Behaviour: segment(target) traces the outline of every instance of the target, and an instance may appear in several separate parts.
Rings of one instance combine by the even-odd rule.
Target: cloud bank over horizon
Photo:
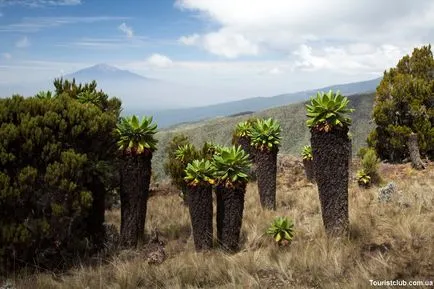
[[[98,63],[106,63],[151,78],[158,79],[209,93],[199,95],[183,91],[180,97],[192,102],[215,103],[217,97],[220,102],[259,96],[269,96],[335,84],[367,80],[381,76],[383,71],[395,65],[402,56],[411,52],[414,47],[429,44],[434,38],[434,1],[428,0],[406,1],[382,1],[308,0],[301,2],[282,0],[168,0],[139,2],[128,0],[124,3],[113,1],[102,6],[90,1],[70,0],[0,0],[0,34],[3,40],[0,49],[0,86],[48,81],[62,74],[67,74]]]

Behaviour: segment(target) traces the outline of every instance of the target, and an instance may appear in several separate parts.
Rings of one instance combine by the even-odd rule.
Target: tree
[[[193,235],[196,251],[212,249],[213,237],[213,209],[212,186],[214,183],[214,176],[215,168],[209,160],[202,159],[200,160],[195,160],[188,164],[185,171],[186,175],[185,180],[187,184],[188,193],[187,194],[189,209],[193,231]]]
[[[311,142],[316,181],[318,186],[323,221],[327,234],[343,233],[347,231],[349,223],[348,210],[348,183],[349,177],[348,164],[351,142],[348,135],[349,127],[352,121],[348,116],[353,110],[347,108],[349,100],[338,92],[336,93],[330,91],[327,93],[319,92],[315,98],[311,97],[310,104],[306,105],[308,118],[307,123],[311,133]]]
[[[277,156],[281,139],[280,135],[281,129],[280,124],[272,118],[266,119],[268,120],[259,119],[253,124],[249,134],[252,146],[255,150],[254,154],[255,156],[255,162],[257,166],[256,173],[261,205],[264,208],[275,210],[276,208],[276,188],[277,166]]]
[[[122,118],[116,129],[116,133],[118,137],[118,145],[121,152],[120,184],[121,206],[121,243],[127,247],[136,247],[139,241],[143,238],[151,174],[151,168],[152,154],[156,150],[157,140],[153,137],[157,131],[157,125],[152,122],[152,117],[143,117],[141,122],[135,115],[131,117]]]
[[[410,156],[415,167],[422,168],[419,152],[423,156],[434,158],[434,60],[430,45],[419,48],[415,48],[411,56],[407,55],[400,60],[396,67],[384,72],[383,79],[378,87],[375,102],[373,116],[376,127],[368,137],[368,144],[375,149],[381,159],[393,162],[400,162]]]
[[[106,101],[112,105],[102,110],[100,106],[85,106],[65,92],[55,97],[39,97],[25,98],[17,96],[0,100],[0,229],[0,271],[30,263],[43,268],[55,269],[72,263],[75,256],[92,253],[100,248],[104,237],[104,229],[105,193],[116,181],[116,176],[110,173],[115,166],[116,144],[113,134],[120,112],[120,100],[112,98]]]
[[[213,162],[215,169],[216,188],[215,189],[217,201],[217,238],[224,248],[229,251],[236,251],[239,247],[239,239],[241,230],[244,206],[244,202],[249,169],[251,164],[245,151],[239,146],[233,146],[229,148],[225,147],[220,150],[218,154],[214,155]]]

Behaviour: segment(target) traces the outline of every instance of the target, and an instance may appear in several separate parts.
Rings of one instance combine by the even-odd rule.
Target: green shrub
[[[408,138],[411,133],[416,133],[418,136],[418,144],[421,156],[426,156],[432,159],[434,158],[434,87],[433,82],[434,60],[431,44],[414,49],[411,55],[405,55],[398,62],[396,66],[384,72],[383,78],[376,90],[376,95],[375,104],[373,110],[373,119],[376,126],[369,136],[368,141],[369,145],[374,148],[382,160],[388,160],[392,162],[401,162],[409,156],[407,144]]]
[[[363,159],[364,155],[365,155],[369,148],[367,147],[361,147],[357,153],[357,157],[360,157],[358,158]]]
[[[120,112],[120,101],[116,99],[109,99],[102,92],[90,91],[101,95],[101,102],[94,104],[82,104],[77,99],[61,89],[65,84],[58,80],[59,89],[54,97],[39,97],[25,98],[17,96],[0,100],[0,272],[6,270],[28,264],[49,268],[63,266],[68,261],[72,261],[74,256],[90,253],[102,243],[104,231],[105,192],[117,186],[118,177],[115,160],[117,151],[113,134]],[[88,86],[70,86],[77,91],[91,88]]]
[[[377,155],[374,149],[370,148],[368,148],[364,154],[361,163],[364,173],[370,177],[372,183],[378,183],[380,180],[379,172],[378,172],[380,160]]]
[[[186,193],[185,172],[188,163],[189,163],[195,159],[199,158],[199,152],[191,144],[187,136],[179,134],[174,136],[170,142],[167,145],[165,149],[165,154],[167,155],[166,160],[164,164],[164,168],[165,174],[169,176],[173,185],[180,190],[181,195]],[[183,147],[190,147],[190,152],[184,151],[185,155],[181,157],[179,149]]]

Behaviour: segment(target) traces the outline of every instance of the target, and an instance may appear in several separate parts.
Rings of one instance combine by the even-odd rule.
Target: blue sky
[[[44,80],[99,63],[105,63],[146,76],[189,85],[197,85],[210,89],[220,89],[228,100],[256,96],[265,96],[327,85],[375,78],[415,47],[428,43],[434,39],[434,0],[386,0],[382,1],[312,0],[298,1],[286,0],[85,0],[0,0],[0,85]]]
[[[39,1],[35,0],[23,1],[6,0],[0,2],[0,10],[3,15],[0,19],[0,31],[2,39],[1,47],[3,53],[13,54],[24,59],[34,59],[60,61],[84,61],[103,62],[110,61],[116,54],[116,61],[129,61],[142,58],[146,55],[158,51],[163,54],[169,54],[181,59],[187,57],[206,58],[206,53],[192,53],[177,43],[177,38],[184,33],[196,33],[200,20],[175,8],[173,1],[166,0],[122,1],[107,0],[57,1]]]

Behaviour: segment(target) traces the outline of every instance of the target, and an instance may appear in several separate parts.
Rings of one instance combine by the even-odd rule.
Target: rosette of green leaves
[[[238,137],[244,137],[248,136],[250,131],[252,127],[252,121],[243,121],[239,123],[238,123],[235,129],[235,135]]]
[[[356,177],[358,184],[362,186],[369,186],[371,182],[371,177],[366,173],[364,169],[362,169],[358,171]]]
[[[125,152],[132,152],[136,154],[141,154],[147,151],[151,152],[156,150],[157,141],[154,137],[157,131],[157,124],[152,123],[153,119],[152,116],[148,117],[143,117],[141,122],[134,114],[134,116],[121,118],[120,122],[117,126],[117,128],[115,131],[119,139],[117,143],[119,147],[119,149]]]
[[[252,124],[252,129],[248,132],[251,139],[251,145],[256,148],[262,150],[266,149],[271,150],[278,147],[280,145],[281,137],[280,135],[281,131],[281,127],[279,122],[271,118],[266,119],[259,119]]]
[[[294,226],[292,222],[292,221],[285,217],[277,217],[272,223],[270,227],[267,230],[267,234],[271,235],[274,239],[279,245],[283,243],[288,243],[292,241],[294,234]]]
[[[318,92],[315,98],[311,96],[310,103],[306,105],[307,111],[307,117],[309,118],[307,121],[307,126],[310,128],[314,127],[318,127],[322,130],[329,131],[334,127],[339,126],[351,126],[351,119],[348,115],[355,110],[348,108],[349,101],[348,98],[341,95],[338,90],[335,94],[331,89],[328,93]]]
[[[227,186],[233,186],[238,183],[243,183],[248,182],[249,176],[248,177],[249,170],[251,166],[251,162],[249,159],[249,155],[239,146],[235,146],[229,147],[224,147],[220,150],[220,154],[214,155],[213,160],[213,164],[215,168],[215,174],[218,182],[226,185]]]
[[[190,186],[196,186],[201,183],[205,183],[214,184],[215,172],[215,168],[209,160],[202,159],[200,160],[194,160],[188,164],[185,170],[186,175],[184,179]]]
[[[305,160],[313,160],[313,157],[312,148],[309,144],[309,146],[304,146],[302,152],[302,158]]]

